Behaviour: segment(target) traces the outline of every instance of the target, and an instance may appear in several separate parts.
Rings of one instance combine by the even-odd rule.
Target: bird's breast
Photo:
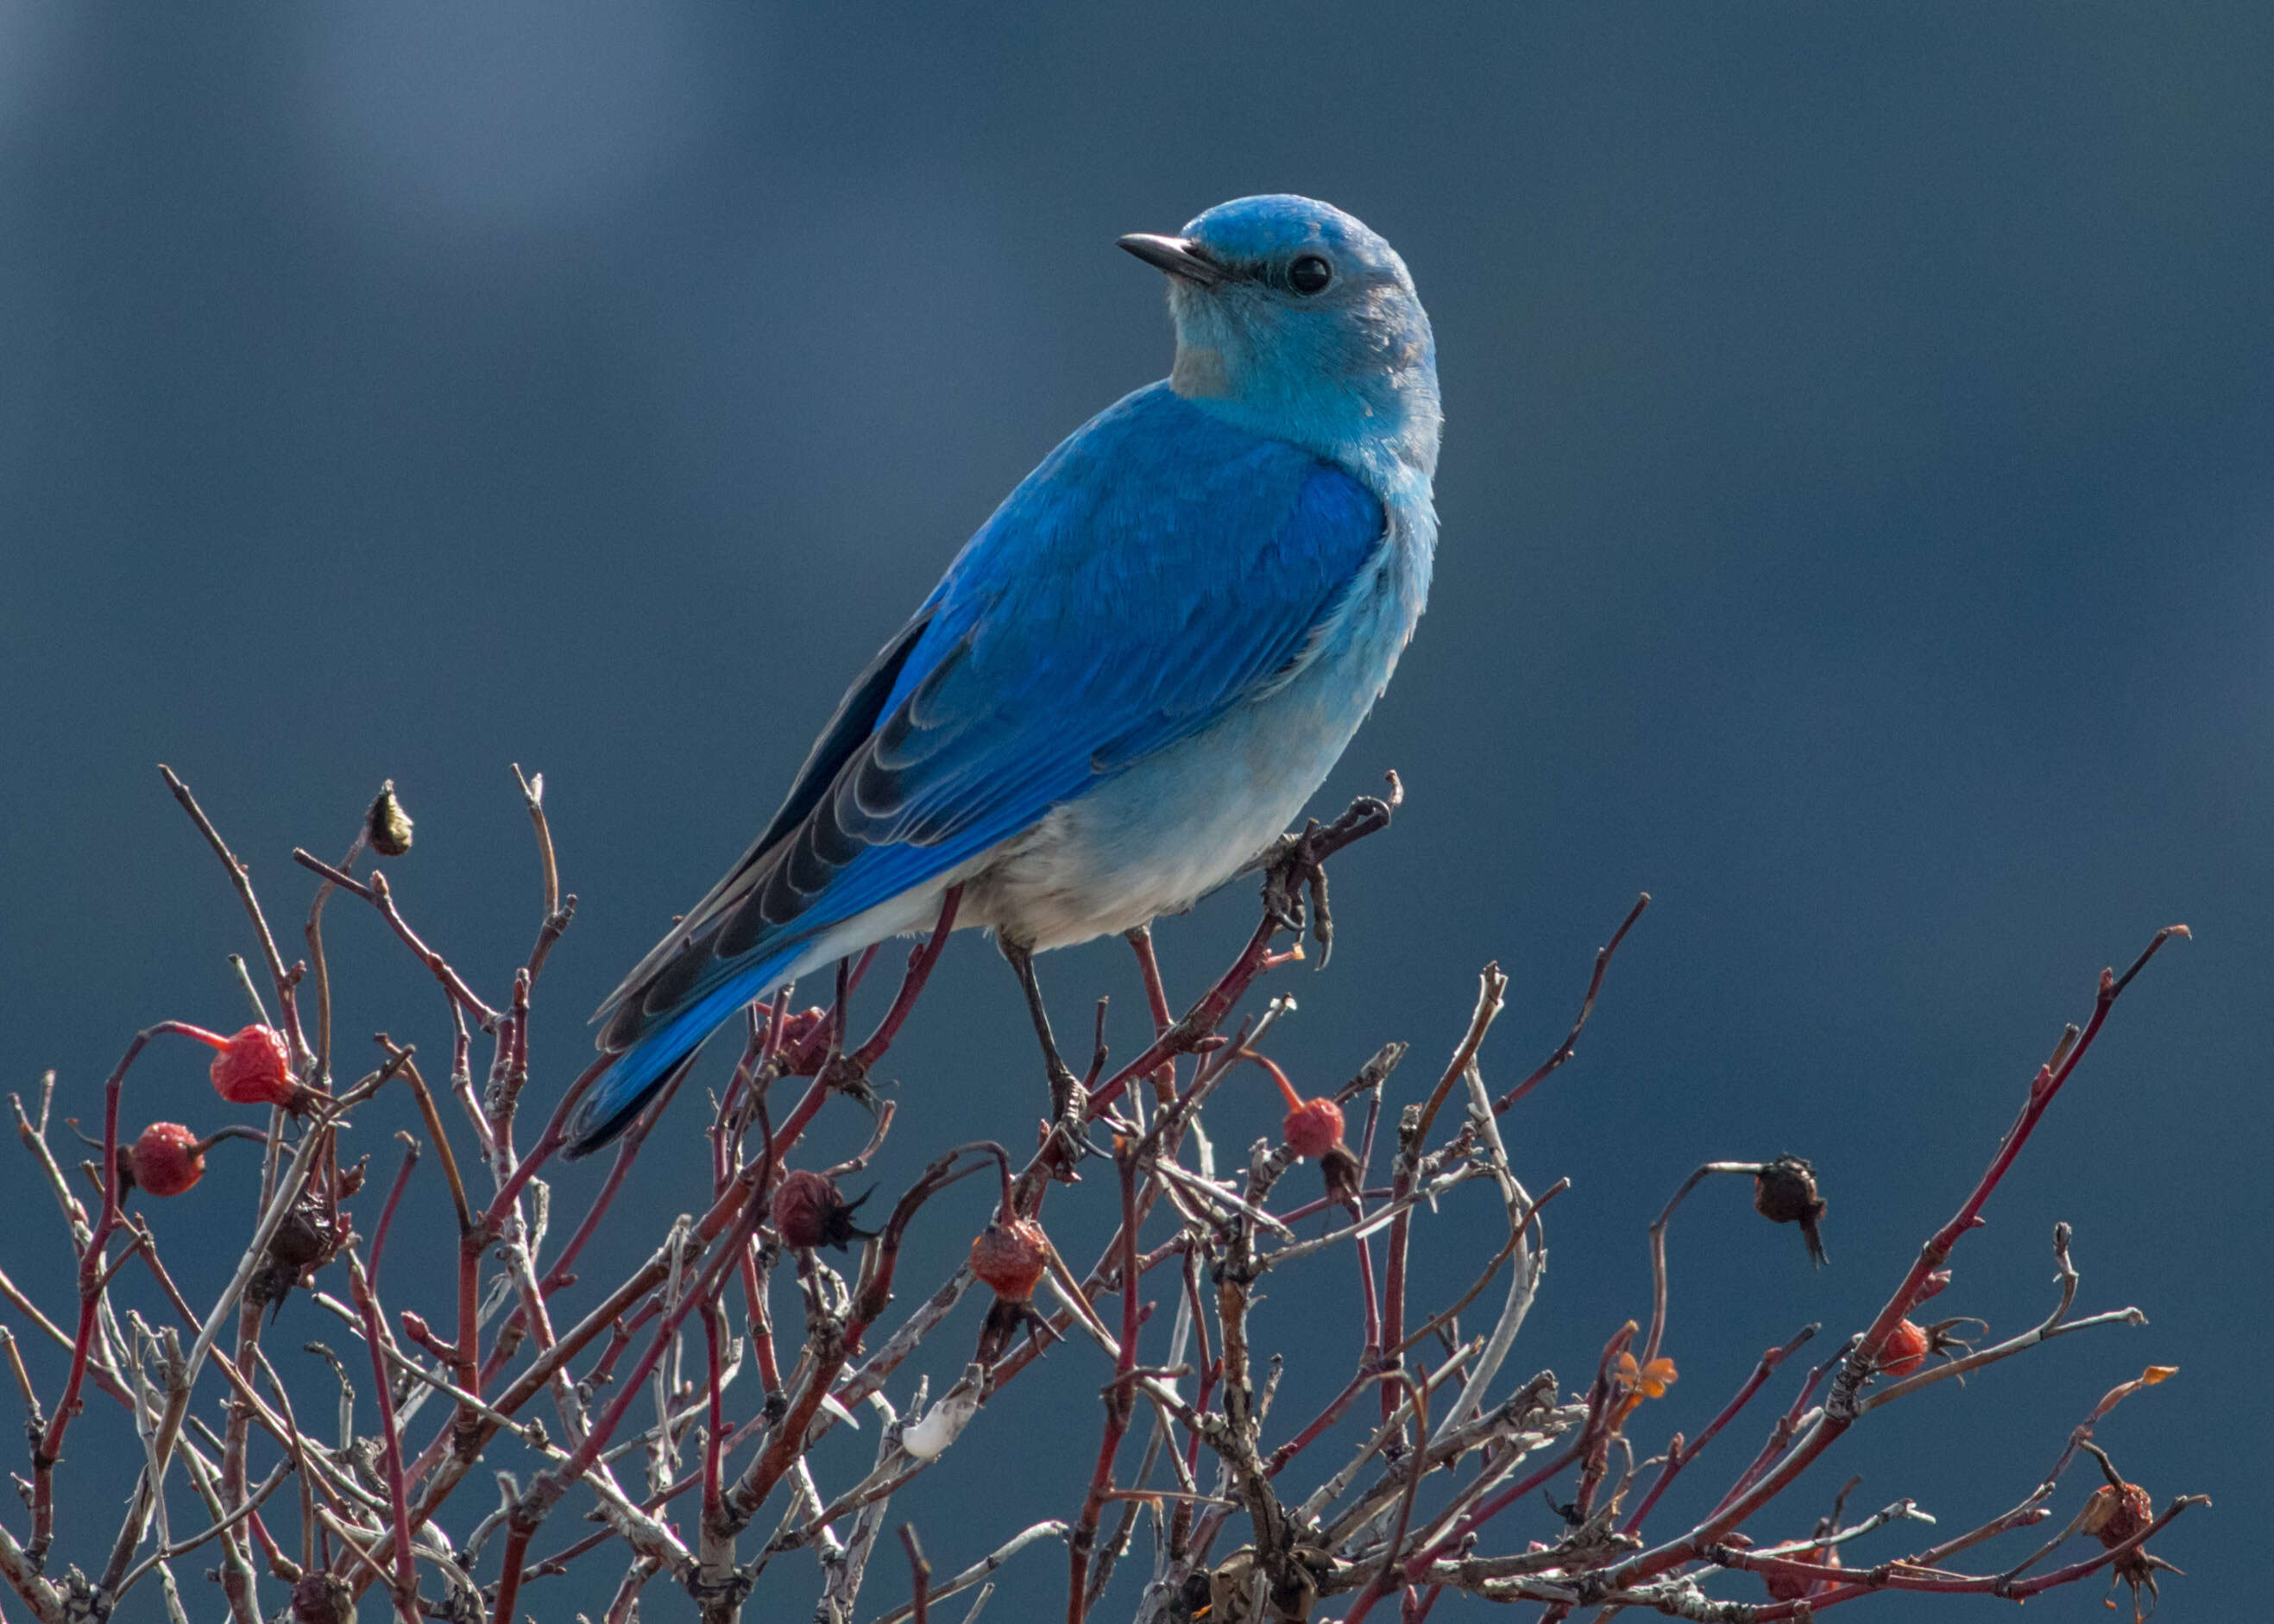
[[[1162,914],[1180,911],[1235,874],[1294,822],[1339,757],[1385,686],[1419,613],[1427,575],[1427,540],[1393,523],[1383,545],[1289,672],[1198,733],[1129,764],[1082,795],[1053,808],[1035,826],[998,848],[967,883],[964,915],[1035,950],[1052,949],[1133,928]]]

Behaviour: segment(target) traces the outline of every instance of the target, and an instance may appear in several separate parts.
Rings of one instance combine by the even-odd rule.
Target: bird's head
[[[1255,429],[1345,459],[1372,463],[1386,458],[1427,477],[1434,469],[1441,419],[1433,333],[1405,265],[1386,241],[1361,222],[1330,205],[1294,195],[1267,195],[1227,201],[1199,215],[1175,236],[1134,234],[1119,238],[1121,247],[1167,273],[1178,347],[1171,381],[1176,391]]]

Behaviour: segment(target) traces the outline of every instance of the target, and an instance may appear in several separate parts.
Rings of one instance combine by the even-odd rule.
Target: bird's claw
[[[1111,1159],[1110,1154],[1088,1136],[1089,1091],[1062,1065],[1052,1068],[1051,1082],[1054,1118],[1047,1132],[1059,1139],[1066,1153],[1058,1159],[1060,1177],[1072,1183],[1074,1167],[1080,1161],[1093,1158]]]
[[[1321,951],[1316,968],[1323,971],[1332,953],[1333,929],[1326,875],[1318,848],[1321,825],[1312,818],[1300,834],[1284,834],[1266,851],[1261,864],[1265,873],[1261,898],[1267,918],[1278,928],[1300,936],[1308,922]]]

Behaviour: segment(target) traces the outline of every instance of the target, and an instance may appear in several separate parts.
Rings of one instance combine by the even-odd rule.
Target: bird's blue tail
[[[707,1038],[744,1005],[772,990],[794,954],[774,955],[727,980],[635,1041],[584,1094],[571,1120],[564,1156],[576,1160],[606,1146],[626,1131],[677,1066],[692,1056]]]

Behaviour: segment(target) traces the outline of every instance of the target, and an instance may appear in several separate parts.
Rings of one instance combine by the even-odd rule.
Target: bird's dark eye
[[[1327,259],[1314,253],[1297,257],[1289,267],[1287,275],[1289,285],[1298,295],[1313,296],[1323,291],[1330,283],[1334,273]]]

